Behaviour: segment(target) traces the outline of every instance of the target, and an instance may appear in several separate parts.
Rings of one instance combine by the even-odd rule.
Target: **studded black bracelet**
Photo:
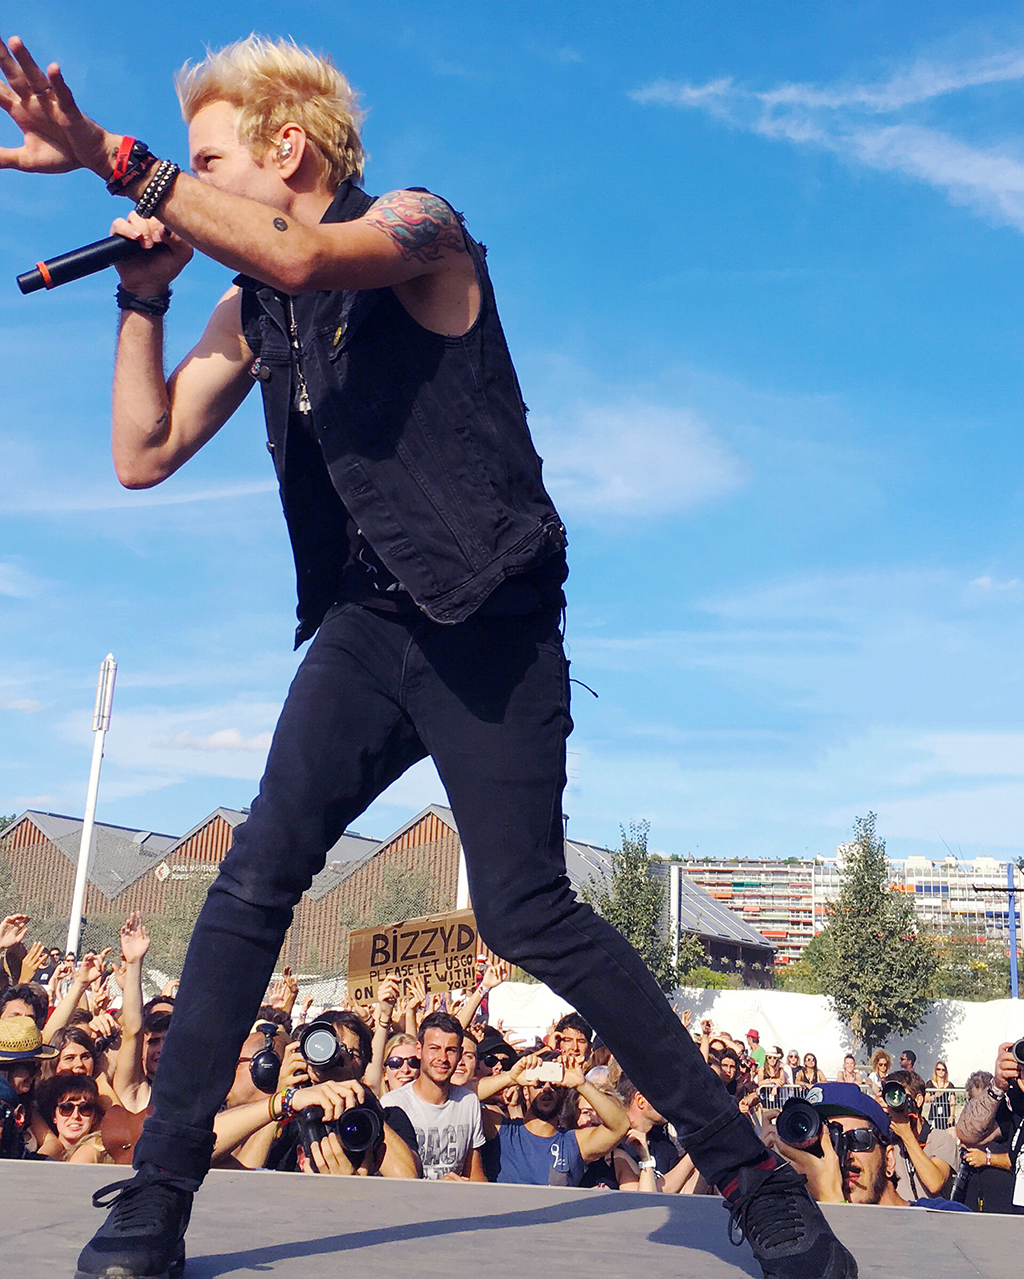
[[[161,202],[169,192],[181,169],[171,161],[164,160],[159,162],[152,171],[153,175],[136,204],[136,211],[140,217],[148,218],[153,215]]]
[[[170,288],[166,289],[164,293],[151,297],[143,297],[135,294],[119,285],[115,294],[117,305],[122,311],[133,311],[153,317],[162,317],[169,308],[172,292]]]

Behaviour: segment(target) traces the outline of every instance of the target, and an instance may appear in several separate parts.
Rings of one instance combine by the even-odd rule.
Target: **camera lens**
[[[380,1117],[374,1110],[363,1107],[357,1107],[344,1113],[337,1123],[338,1136],[345,1150],[350,1153],[360,1154],[377,1146],[383,1135],[383,1125]]]
[[[1024,1039],[1020,1039],[1014,1044],[1011,1050],[1017,1062],[1024,1065]]]
[[[821,1131],[821,1119],[814,1107],[801,1099],[791,1099],[785,1105],[776,1119],[776,1130],[780,1139],[788,1145],[806,1149],[813,1145],[819,1140]]]
[[[882,1098],[889,1110],[900,1111],[905,1110],[908,1104],[908,1095],[903,1085],[897,1082],[883,1084],[882,1091]]]
[[[334,1060],[340,1046],[338,1038],[332,1027],[326,1026],[319,1026],[311,1029],[310,1033],[303,1038],[301,1044],[301,1052],[307,1063],[316,1066],[326,1066]]]

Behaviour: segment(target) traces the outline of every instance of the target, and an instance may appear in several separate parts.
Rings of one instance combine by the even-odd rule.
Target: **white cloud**
[[[37,491],[28,488],[4,504],[3,510],[9,514],[61,514],[73,512],[98,512],[141,509],[225,501],[267,494],[277,490],[277,482],[252,480],[202,485],[186,488],[169,481],[152,489],[131,491],[122,488],[113,482],[68,490],[49,488]]]
[[[698,414],[686,408],[668,408],[633,400],[606,406],[581,404],[556,417],[536,415],[530,421],[545,461],[545,481],[558,507],[581,521],[611,516],[654,517],[692,509],[727,495],[744,481],[744,468],[729,446],[717,437]]]
[[[986,574],[972,580],[971,584],[985,591],[1013,591],[1020,587],[1020,579],[1016,578],[1005,580],[1000,580]]]
[[[39,585],[38,580],[14,564],[7,562],[0,562],[0,595],[16,598],[32,598],[38,593]]]
[[[178,749],[209,751],[242,751],[266,754],[270,747],[272,735],[269,730],[247,738],[236,728],[217,730],[206,737],[198,737],[186,731],[178,732],[167,745],[171,748]]]
[[[13,699],[0,699],[0,706],[4,709],[26,713],[36,713],[42,709],[42,703],[36,699],[30,698],[17,698]]]
[[[920,180],[943,192],[954,203],[965,205],[995,221],[1024,231],[1024,166],[1019,137],[990,148],[974,146],[913,118],[913,109],[974,87],[1024,80],[1024,50],[1010,49],[995,55],[952,63],[915,62],[883,82],[818,86],[804,83],[786,83],[764,92],[746,88],[727,76],[702,84],[661,80],[635,90],[630,96],[640,104],[702,110],[735,126],[763,136],[830,150],[851,161]]]

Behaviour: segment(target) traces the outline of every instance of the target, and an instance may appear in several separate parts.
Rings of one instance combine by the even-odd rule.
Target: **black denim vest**
[[[322,291],[292,298],[312,416],[331,483],[372,548],[426,616],[439,623],[456,624],[470,617],[500,583],[566,547],[565,531],[542,482],[540,461],[528,432],[525,406],[497,312],[482,247],[466,235],[481,291],[480,315],[466,335],[451,337],[430,332],[414,321],[390,289]],[[289,467],[288,434],[293,374],[286,296],[250,277],[241,276],[243,334],[255,358],[251,371],[261,384],[268,434],[296,563],[298,594],[296,647],[313,635],[335,598],[330,547],[325,546],[315,478]],[[346,221],[362,216],[374,201],[350,180],[344,181],[322,221]]]

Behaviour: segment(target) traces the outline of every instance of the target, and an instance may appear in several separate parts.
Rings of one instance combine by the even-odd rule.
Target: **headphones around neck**
[[[269,1094],[275,1092],[279,1078],[281,1067],[281,1059],[274,1050],[273,1045],[278,1028],[274,1023],[262,1022],[255,1027],[255,1032],[264,1035],[264,1045],[252,1057],[250,1063],[250,1073],[253,1084],[260,1091]]]

